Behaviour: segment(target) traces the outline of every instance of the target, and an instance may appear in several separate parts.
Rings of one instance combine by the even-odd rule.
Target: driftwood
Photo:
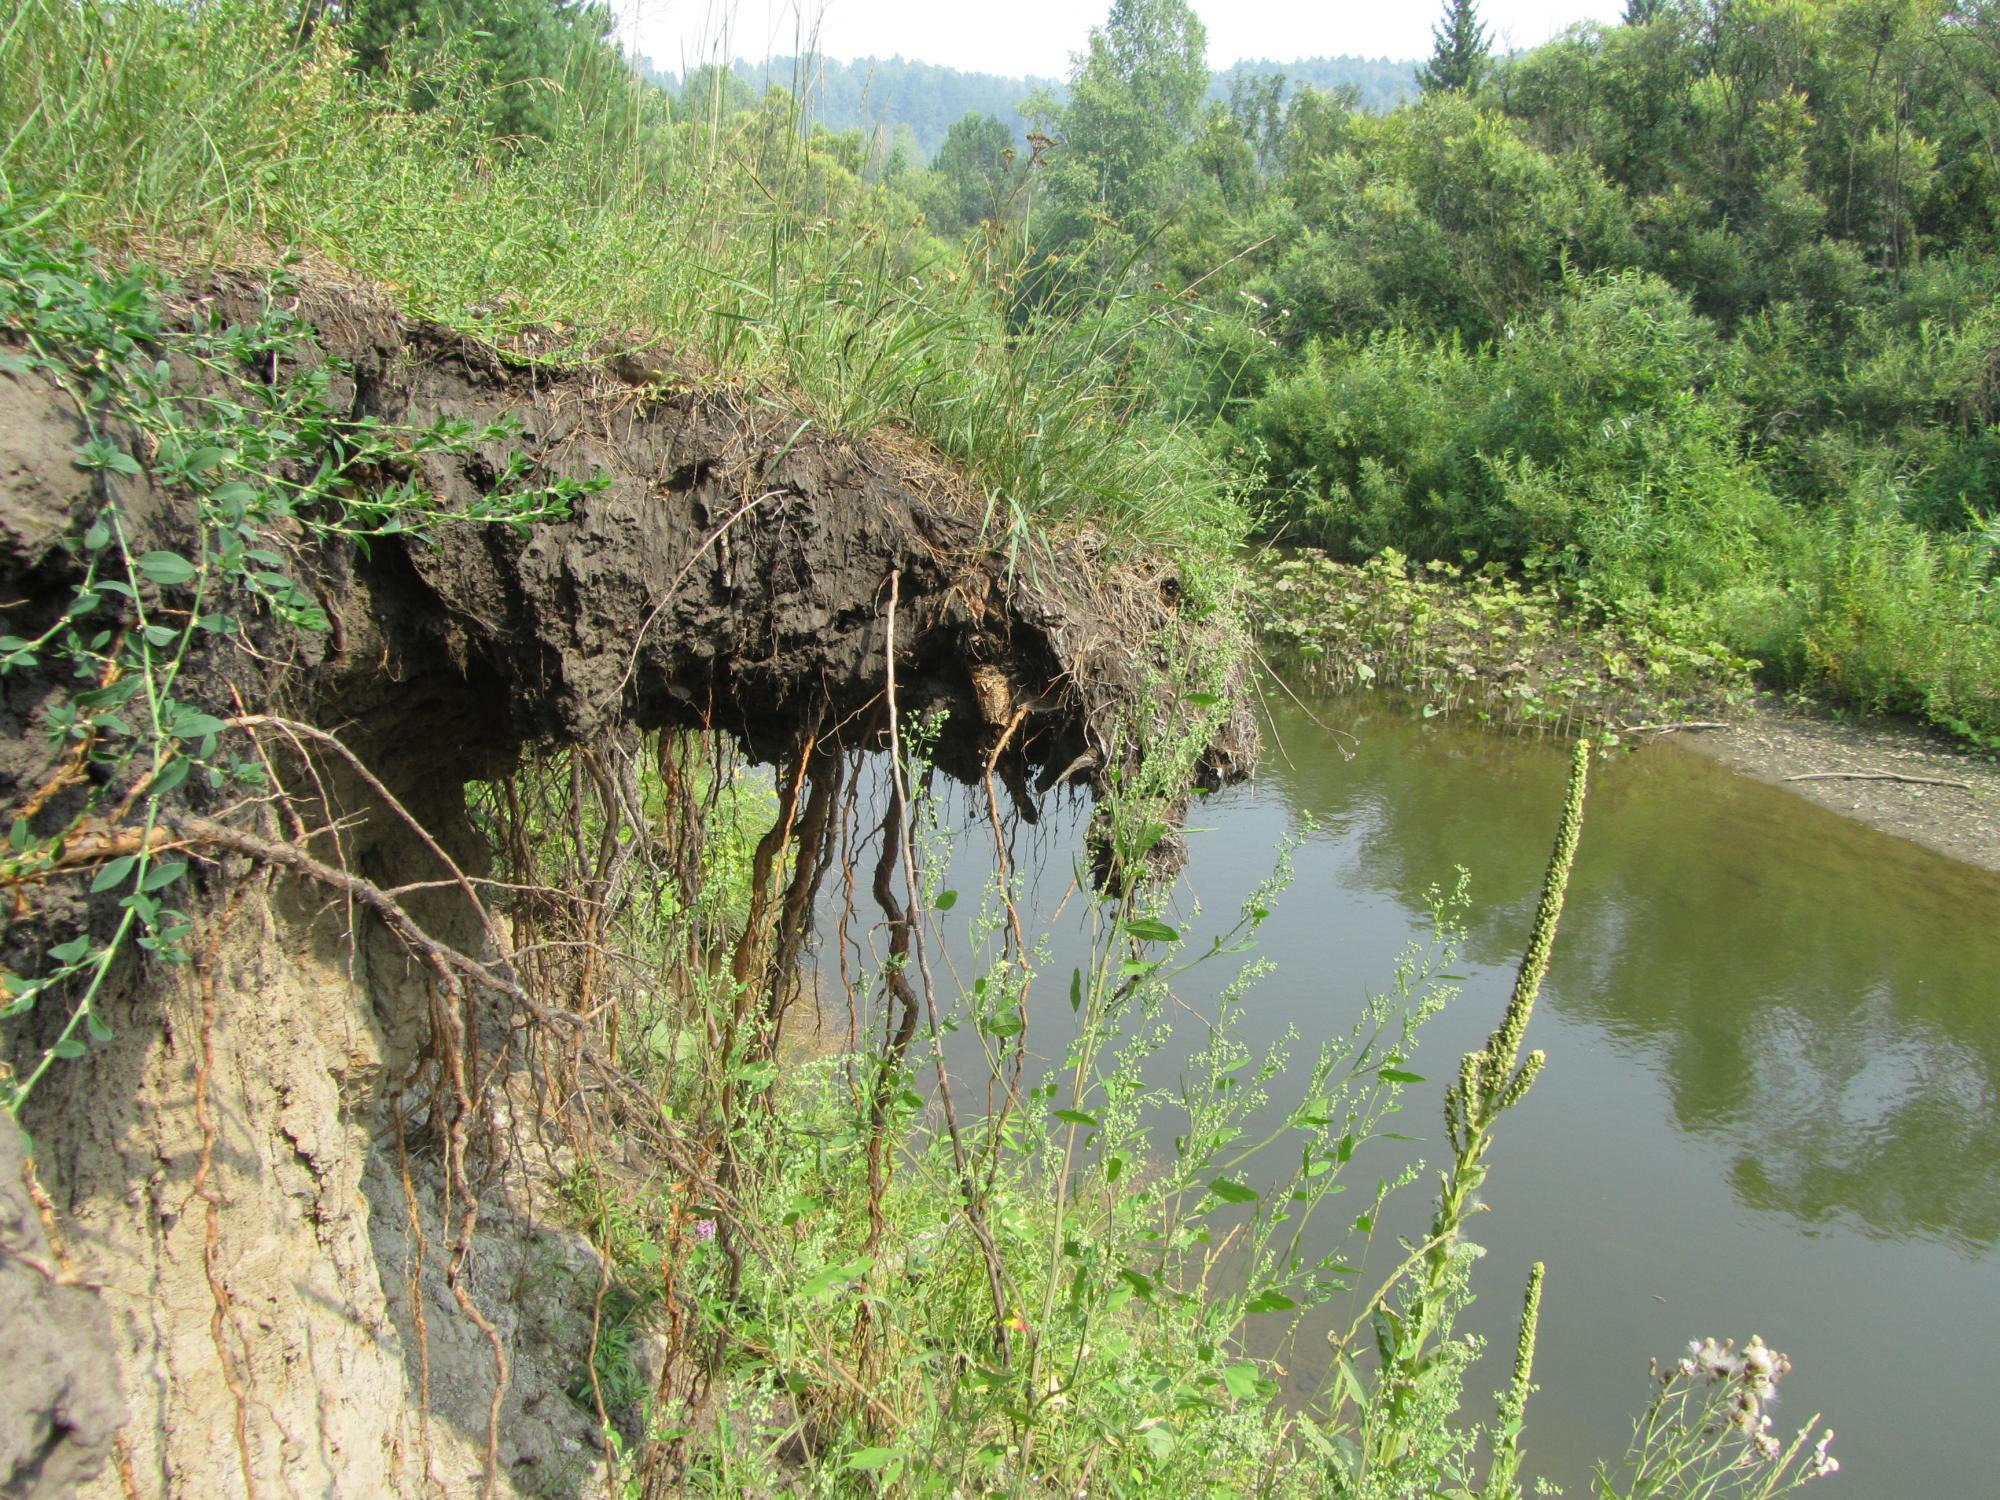
[[[1883,781],[1953,788],[1970,791],[1974,789],[1970,784],[1955,780],[1916,776],[1884,771],[1870,770],[1868,771],[1811,773],[1790,776],[1783,779],[1789,782],[1832,780],[1854,780]]]
[[[1662,734],[1684,731],[1732,731],[1736,726],[1722,721],[1675,721],[1660,723],[1648,723],[1618,726],[1617,732],[1621,734],[1655,733]]]

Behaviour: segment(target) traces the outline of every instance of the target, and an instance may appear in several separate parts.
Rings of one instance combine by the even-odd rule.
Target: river
[[[1844,1469],[1818,1493],[1867,1500],[2000,1494],[1982,1435],[1992,1415],[2000,1330],[2000,1099],[2000,876],[1953,862],[1664,743],[1598,761],[1567,909],[1529,1044],[1550,1054],[1542,1080],[1501,1126],[1474,1238],[1487,1248],[1463,1326],[1493,1345],[1466,1385],[1474,1411],[1505,1381],[1521,1285],[1533,1259],[1549,1267],[1527,1441],[1528,1469],[1585,1495],[1594,1458],[1617,1459],[1649,1391],[1648,1358],[1671,1358],[1694,1336],[1762,1337],[1795,1360],[1774,1423],[1786,1431],[1824,1410]],[[1245,1006],[1245,1038],[1255,1048],[1293,1026],[1308,1042],[1351,1025],[1364,990],[1386,987],[1398,952],[1429,929],[1428,889],[1471,871],[1462,996],[1427,1028],[1415,1068],[1437,1081],[1414,1090],[1400,1129],[1425,1141],[1370,1148],[1442,1159],[1441,1084],[1492,1026],[1505,1000],[1557,818],[1567,757],[1562,746],[1418,718],[1396,702],[1364,696],[1275,706],[1259,778],[1196,804],[1174,906],[1199,948],[1271,869],[1280,840],[1302,832],[1294,883],[1266,925],[1258,951],[1276,965]],[[1069,884],[1082,813],[1056,807],[1027,844],[1034,907],[1051,912]],[[976,890],[987,851],[982,813],[961,793],[947,799],[946,823],[960,828],[947,881]],[[1065,987],[1045,979],[1029,1034],[1068,1035]],[[1286,1358],[1295,1388],[1317,1381],[1326,1318]],[[1154,1082],[1169,1084],[1195,1041],[1186,1033],[1149,1064]],[[1054,973],[1068,975],[1078,902],[1055,923]],[[1390,1232],[1418,1229],[1429,1181],[1408,1190]],[[1197,1014],[1225,974],[1183,987]],[[1378,1277],[1401,1252],[1383,1235],[1369,1269]]]

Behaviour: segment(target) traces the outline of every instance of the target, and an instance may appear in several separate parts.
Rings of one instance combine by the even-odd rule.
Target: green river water
[[[1502,1123],[1474,1238],[1487,1248],[1465,1326],[1492,1341],[1466,1388],[1476,1409],[1505,1380],[1520,1289],[1533,1259],[1549,1266],[1528,1435],[1529,1470],[1586,1495],[1594,1458],[1617,1458],[1649,1393],[1648,1358],[1674,1356],[1691,1337],[1760,1335],[1795,1360],[1774,1425],[1787,1431],[1823,1409],[1844,1469],[1814,1492],[1850,1500],[2000,1496],[2000,1476],[1984,1449],[2000,1367],[2000,879],[1855,823],[1668,742],[1598,762],[1557,953],[1528,1038],[1550,1061],[1528,1100]],[[1414,717],[1400,704],[1363,697],[1276,707],[1260,777],[1197,805],[1176,905],[1199,947],[1269,871],[1282,837],[1315,823],[1258,949],[1276,965],[1246,1005],[1245,1039],[1255,1048],[1294,1026],[1306,1042],[1351,1027],[1362,992],[1386,987],[1398,952],[1429,929],[1427,889],[1472,871],[1462,998],[1427,1028],[1414,1068],[1440,1082],[1415,1090],[1400,1127],[1425,1144],[1377,1143],[1383,1173],[1410,1151],[1441,1161],[1440,1085],[1494,1025],[1510,985],[1559,809],[1567,756],[1562,747]],[[1080,809],[1050,815],[1033,841],[1037,904],[1048,909],[1068,886]],[[1401,1255],[1390,1235],[1421,1230],[1430,1182],[1411,1187],[1371,1253],[1369,1285]],[[977,890],[986,846],[974,809],[961,806],[950,883]],[[1284,1355],[1293,1385],[1310,1389],[1324,1365],[1324,1319]],[[1044,981],[1045,1056],[1058,1052],[1070,1022],[1061,984]],[[1184,1036],[1152,1062],[1155,1081],[1169,1082],[1195,1040]],[[1059,921],[1052,972],[1067,975],[1070,957]],[[1197,1012],[1222,975],[1186,990]]]

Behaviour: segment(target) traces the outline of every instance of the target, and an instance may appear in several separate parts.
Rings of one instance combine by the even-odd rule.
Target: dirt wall
[[[756,758],[777,760],[811,734],[857,742],[878,731],[893,596],[900,707],[951,710],[939,763],[973,776],[1007,724],[1009,784],[1102,774],[1120,716],[1141,698],[1148,651],[1186,649],[1172,570],[1106,567],[1101,539],[1074,537],[1023,563],[984,543],[981,506],[946,466],[898,434],[857,445],[656,362],[640,386],[600,368],[550,370],[403,320],[365,289],[310,283],[299,297],[350,417],[406,426],[512,418],[521,436],[413,466],[431,491],[462,502],[498,484],[516,450],[541,474],[609,478],[569,519],[530,532],[456,527],[366,550],[291,538],[297,567],[333,621],[322,636],[258,626],[197,662],[191,680],[220,713],[234,701],[338,736],[355,761],[306,746],[276,769],[289,798],[222,813],[195,793],[175,813],[198,858],[192,964],[121,959],[99,1007],[113,1037],[51,1072],[27,1111],[67,1268],[42,1281],[109,1338],[118,1377],[109,1389],[84,1348],[13,1441],[23,1455],[59,1428],[79,1434],[74,1484],[82,1495],[586,1495],[602,1483],[600,1426],[573,1394],[584,1371],[600,1263],[550,1200],[566,1162],[529,1124],[541,1106],[504,938],[460,900],[444,860],[476,875],[486,856],[464,813],[464,783],[503,772],[530,746],[609,744],[638,730],[675,725],[731,734]],[[61,541],[106,493],[68,459],[83,434],[64,395],[40,376],[0,373],[0,585],[23,618],[61,607],[78,565]],[[0,680],[0,801],[15,807],[49,772],[45,716],[59,685],[22,673]],[[484,1062],[471,1183],[457,1180],[442,1105],[407,1093],[453,1027]],[[28,965],[53,932],[110,923],[107,902],[52,883],[22,894],[4,942],[9,966]],[[186,537],[184,504],[139,477],[118,497],[141,548]],[[401,931],[327,872],[354,872],[377,891],[430,884],[401,902],[413,926]],[[256,283],[222,277],[187,299],[186,316],[252,306]],[[1212,779],[1245,770],[1255,739],[1238,720],[1208,757]],[[16,1065],[45,1044],[58,1008],[50,1004],[4,1038]],[[461,989],[424,945],[484,964]],[[478,1194],[477,1234],[461,1240],[468,1186]],[[107,1456],[102,1432],[120,1407],[128,1413]]]

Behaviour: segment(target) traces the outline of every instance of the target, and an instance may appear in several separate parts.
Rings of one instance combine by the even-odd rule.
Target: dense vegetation
[[[1972,735],[2000,733],[1992,218],[2000,112],[2000,16],[1975,3],[1671,3],[1504,63],[1480,57],[1473,8],[1456,4],[1422,99],[1381,116],[1347,93],[1241,77],[1216,100],[1199,22],[1180,0],[1118,0],[1061,96],[1027,101],[1039,128],[1023,153],[995,117],[953,121],[930,165],[892,170],[858,131],[813,130],[796,99],[732,88],[724,72],[672,97],[609,48],[598,10],[529,3],[471,33],[455,6],[26,1],[0,31],[0,157],[8,264],[34,293],[6,303],[9,338],[97,391],[117,419],[177,435],[187,414],[153,399],[157,280],[113,270],[131,256],[272,261],[287,251],[386,283],[414,309],[500,343],[577,356],[605,337],[670,344],[689,364],[830,430],[906,425],[955,458],[986,497],[993,539],[1030,566],[1045,527],[1097,527],[1117,545],[1177,549],[1199,610],[1252,529],[1494,570],[1487,593],[1509,612],[1508,569],[1590,591],[1610,619],[1682,619],[1847,702],[1917,710]],[[988,1060],[989,1110],[941,1125],[921,1087],[945,1093],[943,1032],[921,935],[958,897],[926,879],[941,832],[919,789],[927,725],[889,722],[895,819],[881,822],[879,887],[901,872],[900,954],[854,986],[858,1036],[906,1006],[901,1044],[785,1071],[742,978],[693,963],[694,919],[643,889],[602,903],[651,982],[617,998],[610,1046],[705,1147],[704,1176],[634,1188],[582,1161],[570,1186],[623,1298],[578,1382],[579,1402],[640,1376],[616,1339],[664,1318],[714,1404],[662,1402],[644,1436],[653,1470],[725,1494],[802,1482],[820,1493],[1193,1493],[1518,1495],[1539,1275],[1497,1422],[1482,1434],[1457,1408],[1476,1344],[1452,1332],[1477,1252],[1465,1236],[1496,1125],[1544,1065],[1523,1043],[1580,829],[1587,747],[1580,748],[1544,895],[1507,1017],[1447,1093],[1445,1168],[1431,1234],[1379,1283],[1358,1272],[1393,1166],[1329,1249],[1302,1231],[1400,1099],[1418,1029],[1449,979],[1450,913],[1353,1031],[1300,1056],[1297,1099],[1254,1135],[1287,1047],[1254,1057],[1230,1028],[1254,969],[1230,988],[1178,1100],[1144,1086],[1186,942],[1142,872],[1193,772],[1224,665],[1206,658],[1164,689],[1201,713],[1107,794],[1099,826],[1114,875],[1074,974],[1055,1074],[1026,1077],[1026,993],[1041,956],[1018,927],[1003,838],[979,924],[983,973],[941,1003]],[[1629,1464],[1602,1493],[1770,1494],[1833,1467],[1807,1430],[1783,1445],[1761,1424],[1783,1357],[1709,1342],[1665,1370]],[[547,798],[485,809],[523,861],[511,889],[574,892],[555,830],[617,850],[624,810],[585,809],[575,764],[522,768]],[[1340,1300],[1354,1312],[1317,1388],[1288,1412],[1245,1330]],[[717,817],[698,916],[744,919],[788,874]],[[718,740],[659,745],[658,762],[723,808],[737,767]],[[199,717],[155,726],[151,759],[214,750]],[[124,561],[128,592],[185,574],[144,554]],[[1277,881],[1207,957],[1254,937]],[[229,427],[228,463],[255,461],[249,416]],[[58,1057],[93,1035],[86,988]],[[931,1006],[918,1031],[910,956]],[[757,844],[784,850],[789,812]]]
[[[1787,683],[1870,709],[1910,710],[1972,735],[2000,732],[2000,481],[1995,468],[1995,150],[2000,137],[2000,11],[1975,3],[1672,3],[1646,6],[1638,24],[1582,27],[1526,57],[1486,60],[1472,6],[1448,5],[1422,100],[1382,117],[1335,95],[1240,92],[1226,111],[1156,109],[1149,91],[1199,70],[1200,22],[1166,0],[1118,7],[1106,34],[1148,38],[1144,49],[1096,48],[1077,79],[1060,152],[1051,153],[1037,253],[1060,252],[1096,213],[1116,220],[1141,276],[1183,289],[1196,356],[1167,398],[1208,425],[1218,453],[1258,479],[1270,527],[1355,557],[1393,546],[1414,557],[1521,568],[1696,606],[1707,629]]]
[[[1664,602],[1701,638],[1762,662],[1767,681],[1868,710],[1911,712],[1979,741],[2000,733],[2000,449],[1992,433],[1999,345],[1994,201],[2000,151],[2000,10],[1975,0],[1738,0],[1645,4],[1625,26],[1582,26],[1529,55],[1493,59],[1475,4],[1445,5],[1420,99],[1383,115],[1359,94],[1232,68],[1226,92],[1205,67],[1202,23],[1181,0],[1120,0],[1060,95],[1043,91],[1025,102],[1041,133],[1025,153],[995,112],[956,120],[926,169],[869,147],[857,130],[820,146],[924,213],[929,230],[969,238],[982,265],[1020,274],[1011,320],[1154,304],[1153,334],[1122,378],[1151,416],[1199,433],[1270,531],[1359,559],[1391,546],[1414,558],[1520,570],[1640,606]]]

